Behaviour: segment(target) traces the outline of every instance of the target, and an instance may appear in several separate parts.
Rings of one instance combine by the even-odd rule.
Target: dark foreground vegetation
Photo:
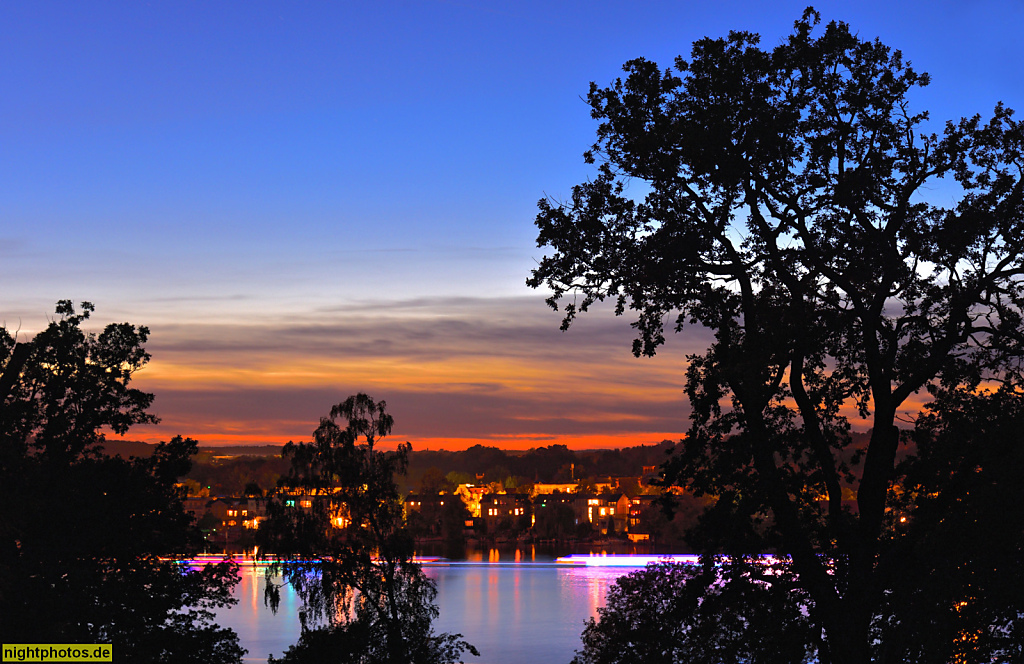
[[[1000,104],[991,116],[948,122],[941,134],[929,133],[927,114],[912,109],[912,91],[930,82],[897,52],[807,10],[790,37],[771,50],[762,49],[755,33],[695,42],[690,56],[665,69],[642,58],[625,63],[626,77],[588,92],[598,138],[586,158],[598,171],[563,203],[540,201],[538,245],[551,247],[528,283],[553,291],[548,303],[564,312],[563,328],[596,303],[607,299],[636,315],[634,353],[652,355],[666,339],[665,325],[677,331],[696,323],[715,333],[708,351],[690,358],[685,387],[692,407],[692,428],[665,469],[666,480],[718,499],[703,521],[706,554],[780,551],[784,562],[770,573],[754,563],[692,571],[649,569],[621,583],[597,623],[588,626],[579,662],[779,661],[832,663],[1021,661],[1024,656],[1024,503],[1019,473],[1024,467],[1024,283],[1024,127]],[[928,194],[941,177],[962,192],[956,205],[941,207]],[[871,429],[868,443],[859,451],[849,429],[858,417]],[[664,597],[668,612],[646,615],[648,598]],[[788,629],[770,629],[767,617]]]
[[[155,421],[147,412],[154,396],[129,387],[131,375],[150,359],[143,347],[149,331],[126,323],[107,326],[101,334],[86,334],[81,328],[93,307],[84,302],[79,312],[67,300],[57,304],[57,318],[32,340],[19,342],[0,327],[0,612],[0,643],[76,644],[111,643],[115,661],[220,663],[239,662],[244,653],[234,632],[214,624],[212,609],[232,604],[231,589],[238,580],[233,564],[212,565],[199,570],[187,570],[165,556],[197,551],[202,538],[182,506],[176,482],[189,468],[190,458],[197,450],[195,441],[178,437],[157,447],[149,457],[124,459],[103,454],[103,427],[124,434],[132,424]]]

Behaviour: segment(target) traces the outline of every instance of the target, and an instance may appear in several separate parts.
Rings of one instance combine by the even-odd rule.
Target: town
[[[511,455],[496,448],[477,447],[463,452],[429,452],[414,454],[412,467],[403,484],[405,522],[420,545],[440,544],[456,550],[468,543],[578,542],[631,545],[643,544],[664,552],[690,553],[693,548],[682,538],[711,501],[688,493],[678,486],[660,486],[656,460],[672,447],[665,443],[617,450],[572,452],[559,445]],[[243,553],[256,545],[255,532],[267,517],[267,498],[278,490],[273,486],[284,469],[284,461],[269,448],[258,454],[241,447],[228,450],[212,448],[201,452],[191,473],[178,484],[186,511],[191,512],[204,535],[208,552]],[[303,491],[287,495],[285,506],[309,510],[319,498]],[[594,475],[594,469],[639,467],[636,475]],[[478,468],[483,460],[494,465],[482,472],[442,471],[439,467]],[[659,499],[666,489],[676,497],[671,513],[666,512]],[[534,482],[506,468],[533,469]],[[555,468],[540,465],[553,460],[567,462]],[[577,468],[587,475],[576,479]]]

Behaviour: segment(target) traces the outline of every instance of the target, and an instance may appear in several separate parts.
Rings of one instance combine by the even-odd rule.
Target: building
[[[418,512],[425,511],[429,513],[436,514],[440,507],[444,505],[445,500],[460,499],[456,496],[438,494],[428,494],[410,493],[405,500],[403,504],[406,518],[413,512]]]
[[[489,494],[480,499],[480,519],[485,533],[493,535],[501,530],[519,530],[525,522],[527,528],[532,524],[531,500],[527,494]]]
[[[481,518],[481,507],[480,502],[487,491],[487,487],[482,485],[464,484],[459,484],[454,493],[460,497],[466,505],[472,517],[477,518]]]
[[[630,535],[630,539],[637,540],[639,535],[648,535],[642,539],[648,539],[650,534],[645,532],[641,525],[641,517],[642,513],[656,502],[661,497],[658,495],[640,495],[630,499],[628,529]]]
[[[533,485],[533,496],[558,493],[568,494],[576,492],[578,488],[578,484],[574,483],[538,483]]]
[[[630,510],[630,500],[624,493],[603,493],[601,494],[574,494],[573,508],[576,513],[577,523],[586,522],[591,524],[593,528],[605,534],[626,532]]]

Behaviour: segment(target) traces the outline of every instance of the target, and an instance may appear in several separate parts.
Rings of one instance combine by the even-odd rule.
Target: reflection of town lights
[[[694,555],[601,555],[603,556],[575,554],[558,558],[555,562],[571,565],[593,567],[643,567],[652,563],[681,563],[697,565],[701,556]]]

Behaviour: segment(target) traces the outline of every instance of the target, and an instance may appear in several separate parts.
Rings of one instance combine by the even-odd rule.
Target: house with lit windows
[[[209,506],[208,511],[215,517],[220,520],[222,528],[240,528],[257,529],[260,521],[266,519],[265,505],[263,501],[255,498],[217,498]]]
[[[573,507],[576,515],[577,523],[586,522],[591,524],[593,528],[604,534],[625,532],[628,524],[630,508],[630,499],[624,494],[607,493],[593,494],[587,494],[573,494]]]
[[[487,492],[487,487],[470,484],[459,484],[454,493],[462,499],[470,513],[472,517],[477,518],[481,517],[480,504],[481,500]]]
[[[627,530],[630,541],[645,541],[650,539],[650,533],[646,530],[642,524],[643,520],[642,516],[645,510],[653,507],[656,508],[656,502],[660,499],[660,495],[637,495],[630,500]]]
[[[409,493],[404,502],[404,507],[406,518],[412,512],[421,512],[436,513],[444,504],[445,500],[456,500],[461,499],[457,496],[434,494]]]
[[[526,494],[507,494],[490,494],[483,496],[480,500],[480,519],[485,533],[492,535],[502,530],[515,529],[532,515],[530,497]],[[526,520],[526,527],[531,526],[530,522]]]

